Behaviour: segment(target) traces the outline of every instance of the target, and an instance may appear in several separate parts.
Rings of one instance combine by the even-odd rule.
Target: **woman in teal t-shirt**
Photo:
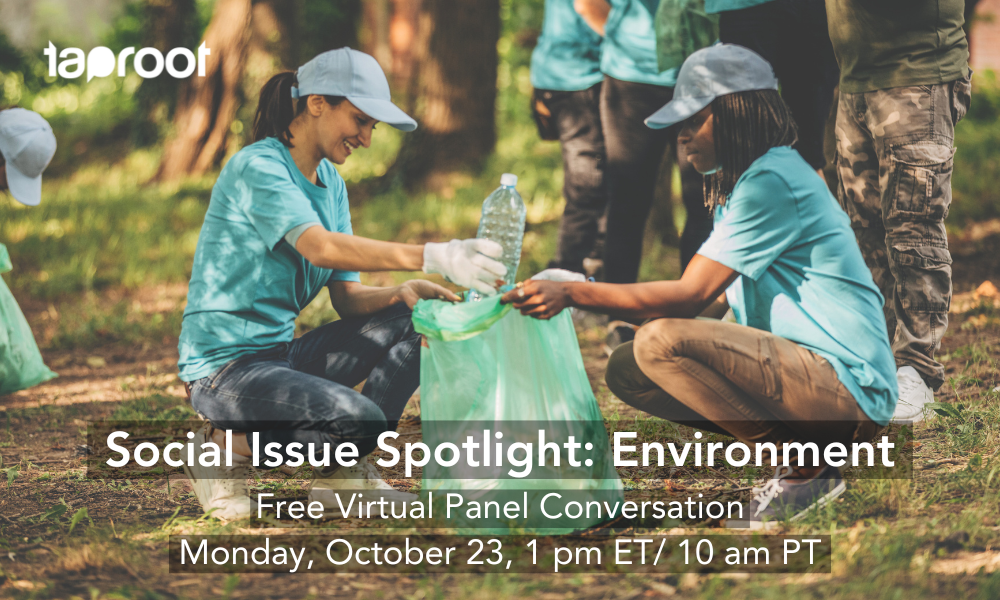
[[[420,298],[459,299],[454,293],[432,282],[417,279],[389,289],[361,285],[358,272],[404,270],[438,273],[454,283],[490,294],[506,268],[491,258],[502,254],[498,243],[478,239],[416,245],[383,242],[353,236],[345,183],[332,164],[343,164],[358,147],[368,147],[377,121],[411,132],[417,124],[391,102],[387,80],[377,62],[367,54],[344,48],[321,54],[292,73],[276,74],[262,89],[254,123],[254,143],[241,150],[224,167],[214,188],[197,246],[179,343],[181,379],[186,382],[194,408],[212,424],[195,436],[195,453],[209,440],[225,448],[224,430],[233,430],[234,467],[211,468],[185,456],[185,469],[205,510],[224,520],[252,516],[255,506],[246,493],[250,451],[246,433],[257,432],[261,449],[269,444],[315,446],[319,458],[328,443],[331,462],[345,441],[355,445],[359,456],[320,469],[310,491],[310,499],[336,508],[335,490],[363,492],[368,499],[410,500],[415,497],[388,486],[367,459],[381,433],[394,429],[406,403],[419,384],[419,336],[413,329],[409,311]],[[325,287],[330,289],[331,302],[341,318],[294,340],[295,317]],[[361,392],[352,389],[365,380]]]
[[[882,299],[862,258],[847,217],[811,166],[793,148],[797,131],[769,64],[749,49],[726,44],[692,53],[680,70],[674,99],[646,121],[653,128],[682,123],[678,139],[698,171],[707,175],[706,188],[715,212],[715,228],[679,280],[623,285],[528,281],[503,297],[525,314],[547,319],[568,305],[651,320],[638,329],[634,342],[621,345],[610,358],[606,378],[610,389],[627,404],[669,420],[734,437],[759,453],[758,444],[773,443],[783,464],[728,527],[767,529],[780,520],[801,518],[810,508],[829,502],[846,489],[833,454],[827,455],[824,445],[868,442],[892,416],[897,396],[894,363],[882,314]],[[707,310],[719,316],[731,305],[738,324],[692,318]],[[818,452],[785,453],[783,443],[816,443]],[[802,454],[813,464],[801,466]]]

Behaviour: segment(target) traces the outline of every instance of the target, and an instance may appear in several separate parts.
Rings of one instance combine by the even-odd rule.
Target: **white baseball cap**
[[[672,100],[644,121],[647,126],[654,129],[665,128],[689,118],[707,106],[717,97],[743,91],[760,90],[778,90],[778,81],[770,64],[758,54],[744,47],[733,44],[717,44],[692,53],[685,61],[679,71]]]
[[[22,108],[11,108],[0,112],[0,150],[6,163],[6,175],[9,191],[14,198],[23,204],[30,206],[39,205],[41,198],[42,173],[51,161],[56,149],[56,139],[48,122],[38,113]]]
[[[297,98],[313,94],[346,97],[351,103],[370,117],[403,131],[411,131],[417,128],[417,122],[392,103],[388,82],[380,66],[373,56],[346,47],[322,53],[300,67],[297,72],[298,86],[291,89],[292,97]]]

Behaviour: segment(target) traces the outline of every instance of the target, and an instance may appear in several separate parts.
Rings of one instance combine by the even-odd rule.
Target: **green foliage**
[[[195,417],[194,411],[179,398],[155,394],[120,403],[108,419],[118,421],[169,421],[191,419]]]
[[[953,200],[948,222],[958,226],[971,222],[1000,217],[1000,195],[995,184],[995,175],[1000,169],[1000,83],[994,70],[976,74],[973,80],[973,92],[970,110],[964,119],[956,125],[955,136],[956,153],[953,180]]]
[[[69,509],[69,506],[62,500],[55,504],[43,512],[38,518],[39,521],[58,521],[61,516]]]
[[[294,13],[291,32],[294,38],[288,42],[292,46],[291,59],[295,63],[292,68],[306,62],[321,52],[346,46],[357,47],[357,24],[361,15],[361,2],[357,0],[302,0]]]
[[[72,517],[70,521],[68,535],[72,533],[74,529],[77,524],[84,519],[88,519],[93,527],[93,522],[89,516],[87,507],[83,507],[76,511]]]
[[[26,89],[32,92],[37,92],[44,83],[45,67],[41,61],[34,59],[11,44],[6,34],[0,31],[0,71],[3,75],[3,85],[0,89],[0,106],[16,105],[21,99],[21,89]]]
[[[197,45],[208,22],[206,11],[197,9],[213,4],[205,0],[178,0],[168,3],[140,0],[124,3],[121,12],[113,22],[111,29],[101,40],[102,45],[111,48],[116,54],[125,48],[155,47],[165,53],[175,47],[185,47],[193,50]],[[128,137],[135,147],[147,147],[164,140],[176,105],[177,95],[180,89],[177,80],[164,71],[158,77],[139,80],[132,96],[134,111],[130,114],[122,115],[120,135]],[[148,59],[145,65],[150,68],[153,59]],[[129,73],[134,71],[130,63]],[[165,30],[164,21],[168,22]]]
[[[172,339],[179,332],[182,319],[182,312],[179,307],[168,311],[147,313],[125,299],[104,307],[92,296],[88,295],[84,302],[63,306],[55,335],[47,346],[51,349],[68,349],[94,347],[114,343],[137,345],[163,342],[172,345]]]
[[[6,485],[8,489],[15,480],[17,476],[20,466],[14,466],[4,470],[6,477]]]
[[[114,169],[95,167],[80,170],[71,180],[47,185],[44,200],[40,206],[27,208],[5,198],[0,201],[0,237],[8,246],[15,268],[8,276],[11,288],[39,299],[50,299],[113,286],[136,288],[142,285],[186,280],[207,202],[211,181],[191,183],[185,187],[141,187],[139,181],[155,167],[155,156],[135,152],[127,162]]]

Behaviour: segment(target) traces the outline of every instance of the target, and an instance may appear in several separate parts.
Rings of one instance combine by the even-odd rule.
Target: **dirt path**
[[[170,575],[164,562],[165,524],[171,519],[187,519],[189,530],[198,532],[201,510],[182,477],[164,481],[108,482],[84,480],[82,450],[87,422],[108,418],[132,400],[167,407],[180,405],[184,390],[176,375],[176,338],[152,345],[103,347],[85,351],[45,351],[45,359],[61,377],[32,389],[0,397],[0,468],[18,467],[14,477],[6,481],[0,469],[0,534],[12,554],[0,558],[0,596],[86,597],[114,590],[119,597],[272,598],[333,597],[375,598],[495,597],[512,598],[637,598],[699,595],[707,575],[653,577],[614,575],[558,577],[518,576],[486,578],[474,575],[395,576],[385,575],[320,575],[298,576],[257,574],[196,576]],[[1000,325],[994,312],[981,310],[986,303],[1000,305],[1000,296],[985,288],[976,293],[1000,254],[1000,246],[977,241],[983,251],[996,253],[968,268],[956,270],[955,312],[941,352],[952,380],[937,393],[938,402],[964,402],[1000,384],[996,371],[968,369],[976,351],[995,353],[1000,346]],[[995,548],[970,548],[933,563],[928,572],[947,578],[934,585],[942,597],[962,597],[972,577],[969,564],[988,572],[1000,569]],[[602,380],[606,364],[600,329],[590,328],[578,332],[586,367],[605,415],[617,412],[627,418],[634,413],[607,392]],[[828,583],[847,580],[836,575],[771,577],[758,580],[769,586],[812,585],[814,597]],[[941,431],[923,426],[916,435],[917,459],[923,464],[938,458],[929,441]],[[931,478],[966,469],[969,457],[945,459],[921,477]],[[86,508],[80,523],[92,522],[97,526],[68,533],[70,518]],[[147,292],[152,312],[159,292]],[[732,585],[744,580],[733,576]]]

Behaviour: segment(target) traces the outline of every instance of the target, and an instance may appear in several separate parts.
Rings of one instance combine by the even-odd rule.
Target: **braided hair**
[[[751,90],[719,96],[712,101],[714,140],[718,171],[714,174],[706,176],[704,181],[705,203],[711,208],[725,203],[739,179],[752,163],[774,147],[793,145],[797,140],[797,127],[787,105],[777,90]]]

